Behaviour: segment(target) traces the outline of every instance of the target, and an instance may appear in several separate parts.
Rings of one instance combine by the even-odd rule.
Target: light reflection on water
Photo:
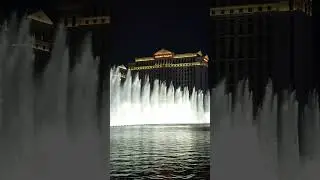
[[[111,179],[146,179],[144,178],[153,179],[209,179],[210,159],[209,160],[210,146],[210,131],[208,125],[151,125],[147,126],[135,126],[113,127],[111,129]]]

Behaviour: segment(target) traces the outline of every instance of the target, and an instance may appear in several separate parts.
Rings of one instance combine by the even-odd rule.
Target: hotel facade
[[[261,103],[268,79],[272,80],[275,92],[280,92],[285,89],[296,90],[297,96],[301,102],[305,100],[306,92],[313,88],[314,77],[312,63],[313,60],[312,55],[312,0],[306,0],[245,0],[232,1],[218,0],[213,0],[210,11],[211,21],[211,41],[212,51],[211,60],[209,64],[210,77],[209,84],[214,87],[221,79],[226,79],[228,90],[234,92],[239,81],[245,79],[249,79],[250,87],[254,94],[254,99],[257,104]]]
[[[136,58],[134,63],[129,63],[128,68],[132,73],[133,75],[137,73],[141,79],[145,79],[147,75],[151,83],[157,79],[161,81],[165,81],[167,85],[173,84],[174,87],[188,87],[190,90],[194,88],[197,90],[208,90],[208,63],[209,59],[207,55],[203,55],[201,51],[194,53],[175,54],[174,52],[169,51],[165,49],[161,49],[149,57]]]
[[[82,1],[74,2],[68,0],[61,3],[58,3],[50,9],[33,8],[31,9],[23,9],[16,12],[18,20],[26,16],[30,21],[30,33],[34,40],[32,46],[34,50],[36,61],[35,60],[36,67],[36,71],[41,71],[46,64],[50,57],[53,44],[56,36],[55,35],[58,26],[62,24],[65,27],[67,34],[66,44],[68,45],[71,64],[73,66],[77,58],[81,55],[82,51],[83,40],[87,35],[91,34],[93,56],[100,58],[100,62],[104,68],[102,69],[107,69],[108,54],[110,54],[110,10],[108,4],[105,2],[88,2]],[[3,7],[0,11],[1,11],[0,17],[2,22],[10,18],[11,12]]]

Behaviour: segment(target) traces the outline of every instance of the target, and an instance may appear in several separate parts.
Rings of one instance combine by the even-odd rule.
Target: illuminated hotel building
[[[196,90],[206,90],[208,87],[208,60],[209,60],[207,55],[203,55],[200,50],[198,53],[194,53],[176,54],[170,51],[163,49],[161,49],[150,57],[136,58],[134,63],[129,63],[128,68],[134,74],[138,72],[139,76],[143,79],[148,75],[151,83],[156,79],[161,81],[165,81],[168,86],[171,82],[176,87],[187,87],[191,90],[194,86]]]
[[[212,21],[212,27],[211,31],[212,39],[212,48],[213,54],[209,63],[210,79],[209,84],[213,86],[218,83],[221,79],[225,78],[230,91],[234,91],[238,81],[243,79],[248,78],[250,82],[250,87],[253,91],[257,102],[262,99],[264,92],[264,88],[269,78],[272,79],[275,90],[278,92],[284,89],[295,89],[298,97],[304,97],[308,89],[313,86],[312,57],[312,5],[311,0],[288,0],[284,1],[276,0],[232,0],[228,1],[222,0],[213,0],[212,8],[210,10],[210,14]]]

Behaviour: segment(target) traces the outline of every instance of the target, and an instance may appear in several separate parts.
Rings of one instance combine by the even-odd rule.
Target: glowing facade
[[[200,89],[205,90],[209,87],[207,86],[208,70],[208,63],[209,59],[207,55],[203,55],[201,51],[196,53],[192,53],[176,54],[170,51],[162,49],[155,53],[150,57],[136,58],[134,63],[129,63],[128,68],[134,73],[138,72],[140,77],[143,78],[147,75],[149,76],[151,82],[156,79],[158,79],[162,81],[166,81],[168,85],[172,82],[175,87],[186,87]]]

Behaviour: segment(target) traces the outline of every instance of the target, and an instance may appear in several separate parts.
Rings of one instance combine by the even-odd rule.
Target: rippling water
[[[111,127],[111,179],[203,179],[209,179],[210,175],[210,159],[209,155],[210,151],[210,133],[209,126],[205,125],[151,125],[147,126],[133,126]]]

